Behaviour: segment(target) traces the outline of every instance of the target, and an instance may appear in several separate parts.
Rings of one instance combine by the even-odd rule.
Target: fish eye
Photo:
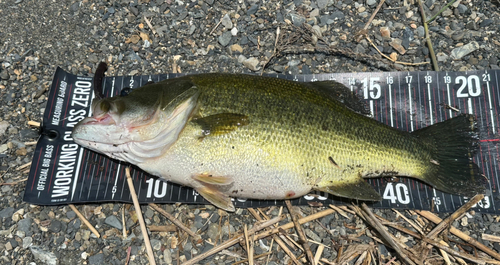
[[[126,96],[131,92],[131,88],[127,87],[126,87],[122,89],[120,93],[120,96]]]

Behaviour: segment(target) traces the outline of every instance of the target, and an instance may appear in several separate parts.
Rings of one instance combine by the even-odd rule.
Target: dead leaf
[[[132,35],[131,37],[126,39],[125,42],[126,43],[128,44],[129,43],[137,44],[139,42],[140,38],[138,35]]]
[[[142,32],[138,33],[140,34],[140,37],[143,41],[148,40],[150,43],[151,41],[147,33]]]
[[[173,236],[171,239],[171,249],[173,249],[177,248],[178,242],[178,241],[177,237]]]
[[[396,52],[392,52],[390,55],[391,60],[396,61],[397,61],[398,56]]]

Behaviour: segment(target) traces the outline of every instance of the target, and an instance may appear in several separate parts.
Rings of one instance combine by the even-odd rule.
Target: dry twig
[[[260,233],[255,236],[255,240],[261,239],[280,232],[291,228],[294,227],[293,221],[289,223],[285,224],[271,230]],[[314,220],[326,216],[335,212],[333,209],[326,209],[326,210],[304,217],[298,220],[298,224],[303,224]]]
[[[130,190],[133,203],[136,210],[137,215],[144,241],[148,256],[149,261],[151,265],[156,265],[156,264],[150,241],[149,242],[149,237],[142,214],[140,206],[133,183],[132,178],[130,172],[130,168],[126,167],[125,171],[128,185]]]
[[[484,234],[483,232],[482,237],[482,239],[485,240],[493,242],[497,242],[500,243],[500,236],[491,235],[489,234]]]
[[[210,256],[239,242],[245,236],[242,234],[240,234],[230,239],[219,245],[199,255],[194,257],[190,260],[184,263],[184,265],[191,265],[197,263],[205,258]],[[282,220],[284,216],[279,216],[274,218],[267,221],[261,223],[257,223],[253,228],[248,231],[248,234],[252,234],[276,223]],[[255,241],[259,238],[254,238]]]
[[[375,16],[378,12],[382,6],[385,2],[385,0],[382,0],[376,8],[372,15],[367,22],[364,27],[365,31],[366,30],[370,27],[369,26],[372,22]]]
[[[164,226],[149,225],[148,227],[149,231],[154,232],[173,232],[177,231],[177,226],[173,225],[162,225]]]
[[[154,35],[156,35],[156,31],[155,30],[151,24],[151,23],[147,17],[145,16],[144,15],[144,19],[147,24],[152,31]]]
[[[491,249],[469,236],[452,226],[451,226],[449,230],[450,232],[465,241],[486,253],[496,259],[500,261],[500,254]],[[416,210],[417,213],[436,224],[440,224],[443,220],[437,216],[430,212],[426,211]]]
[[[16,168],[17,171],[21,170],[30,166],[31,166],[31,162],[29,162]]]
[[[100,234],[99,233],[90,223],[81,213],[73,204],[69,204],[70,208],[75,212],[80,219],[92,232],[93,233],[99,238],[100,238]]]
[[[126,224],[125,219],[125,207],[122,207],[122,234],[124,239],[126,239],[128,235],[127,234]]]
[[[264,253],[254,256],[255,259],[258,259],[265,256],[269,256],[274,253],[272,252],[268,252]],[[239,261],[232,264],[232,265],[243,264],[241,263],[246,263],[250,260],[247,259],[244,259],[244,260]]]
[[[219,22],[215,25],[209,34],[209,35],[213,35],[212,34],[218,27],[221,23],[224,17],[224,15],[223,15]]]
[[[274,235],[273,234],[273,238],[277,243],[283,250],[291,259],[295,264],[299,265],[301,264],[295,256],[289,249],[283,241],[278,236]],[[258,221],[263,221],[263,220],[254,209],[250,208],[246,210],[248,210]]]
[[[40,127],[40,122],[32,121],[28,121],[28,123],[27,123],[29,126]]]
[[[380,222],[376,219],[374,215],[371,211],[366,204],[362,203],[363,212],[356,207],[354,209],[359,211],[358,214],[374,228],[383,238],[389,245],[389,246],[395,250],[397,255],[407,264],[411,264],[411,265],[415,264],[401,248],[399,244],[396,242],[394,240],[391,236],[385,229]]]
[[[26,178],[16,181],[12,182],[8,182],[0,183],[0,186],[7,185],[15,185],[22,182],[26,181],[28,178]]]
[[[431,58],[431,59],[433,66],[434,71],[439,71],[439,67],[437,63],[437,61],[433,48],[428,29],[428,26],[425,13],[424,10],[423,5],[421,0],[418,0],[419,7],[422,18],[425,33],[425,37]]]
[[[349,220],[351,220],[351,219],[344,210],[334,205],[330,204],[329,207],[333,209],[338,213],[344,217]]]
[[[245,223],[244,227],[244,231],[245,243],[248,259],[248,261],[249,265],[253,265],[253,248],[250,246],[250,242],[248,236],[247,226]]]
[[[449,216],[443,221],[438,224],[433,230],[429,232],[426,236],[431,239],[435,238],[439,233],[447,227],[451,226],[454,220],[462,215],[467,211],[475,204],[482,200],[485,196],[483,194],[479,194],[475,196],[465,204],[452,214]]]
[[[316,265],[314,258],[314,257],[310,248],[307,238],[303,229],[299,223],[296,214],[293,209],[293,207],[291,204],[290,200],[285,200],[286,205],[288,209],[293,222],[298,235],[301,241],[303,247],[304,247],[307,258],[310,263]]]
[[[192,231],[176,218],[174,216],[167,212],[158,205],[153,203],[152,202],[149,206],[160,213],[161,214],[168,218],[169,220],[181,229],[187,233],[191,236],[196,239],[199,239],[200,237],[201,236]]]
[[[318,264],[322,255],[322,253],[324,249],[325,245],[321,244],[319,244],[314,257],[314,264]]]

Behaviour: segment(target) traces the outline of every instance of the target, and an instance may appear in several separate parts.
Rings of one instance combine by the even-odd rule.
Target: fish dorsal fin
[[[356,176],[354,181],[345,183],[341,182],[337,184],[337,183],[333,186],[329,186],[325,187],[315,188],[317,190],[329,193],[336,196],[347,198],[360,200],[367,201],[380,201],[381,197],[379,193],[375,191],[373,187],[371,186],[363,179],[358,175]]]
[[[344,85],[335,81],[330,80],[326,81],[315,81],[317,82],[305,83],[310,87],[326,96],[339,102],[354,111],[364,115],[370,115],[370,110],[368,109],[366,104],[359,96]]]
[[[202,137],[215,136],[229,133],[237,129],[242,126],[250,124],[248,118],[246,115],[231,113],[221,113],[199,118],[193,118],[193,122],[201,126],[201,131]]]

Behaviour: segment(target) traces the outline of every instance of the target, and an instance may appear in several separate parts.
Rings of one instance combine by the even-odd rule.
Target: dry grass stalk
[[[388,261],[385,265],[388,265],[392,263],[396,260],[396,257],[393,257],[392,259]]]
[[[412,221],[407,218],[402,214],[398,211],[394,209],[392,209],[392,210],[397,213],[396,214],[402,218],[407,222],[415,229],[421,234],[424,235],[423,231],[419,228],[421,227],[419,226]]]
[[[261,239],[280,232],[290,228],[294,227],[293,221],[284,225],[278,227],[271,230],[260,233],[255,236],[255,240]],[[326,216],[335,212],[333,209],[327,209],[322,211],[302,218],[298,220],[299,224],[303,224],[317,219]]]
[[[176,218],[174,216],[167,212],[158,205],[153,203],[152,202],[149,206],[167,218],[174,224],[182,230],[187,233],[191,236],[196,239],[199,239],[200,237],[201,236],[192,231]]]
[[[30,166],[31,164],[31,162],[29,162],[16,168],[17,171],[21,170]]]
[[[173,225],[165,225],[161,226],[151,225],[147,228],[152,232],[173,232],[177,231],[177,226]]]
[[[282,239],[275,235],[273,235],[273,239],[283,250],[291,259],[295,264],[299,265],[301,264],[295,256],[289,249]],[[250,208],[246,210],[248,210],[258,221],[263,221],[263,220],[254,209]],[[269,219],[265,214],[261,212],[264,217],[264,218]]]
[[[221,23],[224,17],[224,15],[223,15],[220,20],[213,28],[209,34],[209,35],[213,35],[212,34],[218,27]]]
[[[144,18],[144,19],[147,24],[155,36],[157,34],[154,28],[149,20],[145,15]]]
[[[384,221],[383,220],[383,224],[390,226],[415,238],[419,239],[436,247],[453,255],[467,259],[476,262],[476,260],[478,264],[484,264],[484,262],[491,262],[491,260],[487,260],[477,259],[474,257],[470,255],[462,253],[457,252],[445,245],[443,241],[439,242],[437,242],[431,239],[426,238],[420,235],[397,224],[392,223]],[[386,219],[380,218],[382,217],[377,216],[377,218],[385,220]],[[455,251],[453,253],[449,252],[451,251]],[[421,255],[424,257],[427,255]]]
[[[0,183],[0,186],[7,185],[16,185],[27,180],[29,178],[25,178],[17,181],[5,183],[4,181],[4,183]]]
[[[298,220],[297,216],[291,204],[290,200],[285,200],[286,205],[289,211],[291,217],[300,240],[302,241],[301,243],[305,251],[308,261],[312,264],[316,265],[315,260],[314,262],[314,257],[311,250],[309,245],[308,240],[302,227],[299,223]]]
[[[500,244],[500,236],[491,235],[489,234],[484,234],[483,232],[482,237],[482,239],[485,240],[493,242],[499,242]]]
[[[413,265],[418,263],[416,263],[408,257],[407,253],[403,252],[403,250],[399,244],[395,241],[373,214],[372,212],[366,204],[362,203],[363,212],[356,206],[352,207],[357,211],[358,215],[371,225],[383,238],[389,245],[389,246],[395,250],[397,255],[407,264]]]
[[[337,263],[332,262],[328,260],[325,258],[321,258],[321,260],[320,261],[326,264],[332,265],[336,265]]]
[[[128,166],[125,170],[127,181],[131,195],[134,206],[136,210],[138,219],[141,229],[142,234],[144,239],[145,246],[147,251],[148,258],[151,265],[156,265],[156,264],[150,241],[149,242],[149,237],[145,224],[142,214],[140,206],[133,183],[132,178],[130,174],[130,169]]]
[[[250,242],[248,236],[247,226],[245,223],[244,228],[245,243],[248,259],[248,261],[249,265],[253,265],[253,249],[250,245]]]
[[[32,121],[28,121],[28,124],[29,126],[40,127],[40,122]]]
[[[451,265],[451,261],[449,256],[448,255],[443,249],[439,249],[440,252],[443,257],[444,261],[445,261],[446,265]],[[445,242],[442,240],[438,243],[440,243],[445,246],[449,247],[449,245]]]
[[[337,207],[334,205],[330,204],[329,207],[333,209],[338,213],[344,217],[349,220],[351,220],[351,218],[347,215],[346,211],[342,210],[341,208]]]
[[[319,244],[316,252],[314,258],[314,263],[317,264],[318,264],[322,255],[322,253],[324,249],[325,245],[321,244]]]
[[[500,254],[469,236],[465,234],[456,228],[452,226],[451,226],[449,230],[450,232],[463,240],[477,248],[496,259],[500,261]],[[417,210],[416,212],[422,216],[436,224],[440,224],[443,220],[437,216],[430,212]]]
[[[100,238],[100,234],[99,233],[90,223],[81,213],[73,204],[69,204],[70,208],[75,212],[80,219],[92,232],[93,233],[99,238]]]
[[[244,236],[243,234],[240,234],[230,239],[215,247],[206,252],[194,257],[190,260],[184,263],[184,265],[191,265],[196,263],[202,260],[207,257],[217,253],[220,251],[240,242]],[[274,224],[282,220],[284,216],[279,216],[264,222],[260,222],[255,224],[253,228],[248,231],[249,235],[261,230]],[[255,241],[260,238],[254,238]]]
[[[357,212],[353,211],[346,206],[344,205],[340,206],[338,206],[338,208],[344,211],[353,215],[356,215],[356,213]]]
[[[385,0],[382,0],[376,8],[372,15],[369,19],[365,25],[363,29],[366,30],[370,27],[369,26],[372,22],[375,16],[379,11],[383,4],[384,4]]]
[[[356,261],[354,265],[362,265],[362,262],[363,264],[366,260],[366,259],[368,252],[366,251],[364,251],[360,256],[357,261]]]
[[[374,248],[374,246],[373,245],[363,244],[358,244],[356,245],[352,245],[348,246],[346,250],[341,252],[337,259],[337,264],[347,264],[353,260],[357,258],[357,260],[354,264],[362,264],[362,262],[366,260],[367,255],[368,251]]]
[[[451,223],[456,219],[462,215],[467,211],[475,204],[482,200],[484,197],[483,193],[475,196],[469,201],[452,214],[443,221],[438,224],[432,231],[427,234],[427,237],[432,239],[436,237],[439,233],[447,227],[451,226]]]
[[[244,258],[239,254],[232,251],[230,251],[226,249],[224,250],[223,250],[219,253],[221,254],[236,258],[241,260],[242,259]],[[247,258],[246,260],[248,261]]]
[[[124,239],[126,239],[128,235],[127,234],[126,224],[125,219],[125,207],[122,207],[122,235]]]
[[[430,38],[427,21],[422,1],[418,0],[419,8],[422,18],[423,25],[424,27],[425,37],[427,45],[433,66],[433,70],[435,71],[439,71],[439,67],[437,63],[437,61]]]
[[[270,252],[263,253],[258,255],[254,256],[254,259],[259,259],[265,256],[269,256],[274,253],[270,251]],[[231,264],[234,265],[246,263],[250,260],[247,259],[246,259],[233,263]]]
[[[417,217],[415,221],[421,226],[419,227],[425,227],[430,224],[429,223],[426,219],[422,219],[415,211],[411,210],[407,210],[407,211],[411,216],[415,216]]]
[[[492,260],[488,260],[477,258],[471,255],[459,252],[451,248],[441,244],[431,239],[425,238],[425,236],[422,240],[427,243],[432,245],[449,253],[455,256],[457,256],[471,261],[478,264],[486,264],[486,262],[494,264],[500,264],[500,262],[499,262]]]

